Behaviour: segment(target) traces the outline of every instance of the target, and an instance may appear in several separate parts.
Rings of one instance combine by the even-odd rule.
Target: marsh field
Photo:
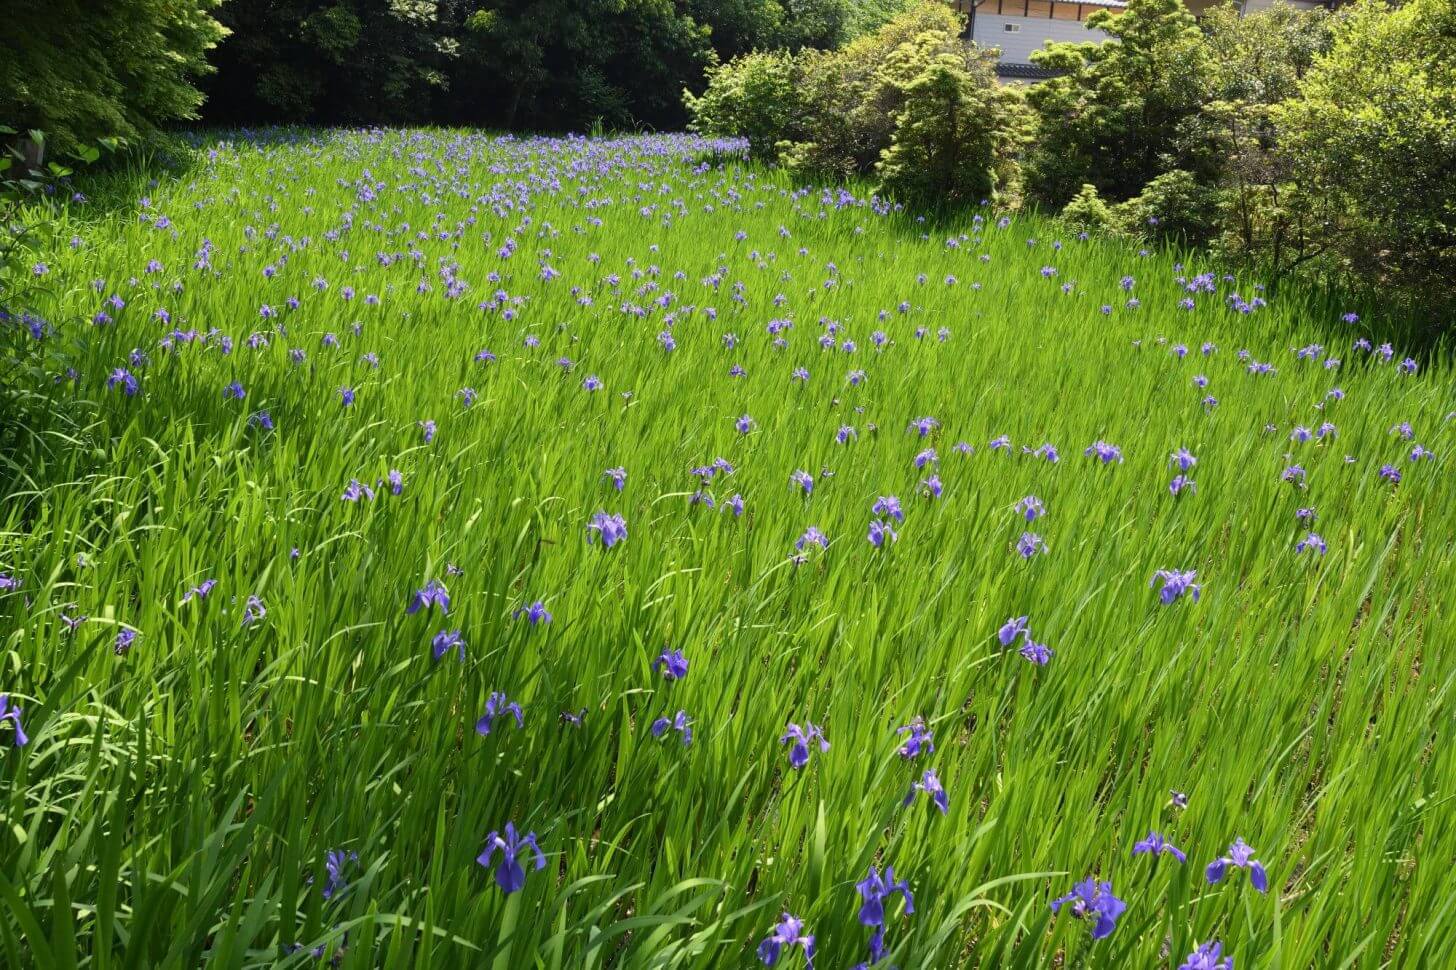
[[[742,144],[683,136],[533,140],[447,130],[297,131],[198,137],[185,167],[138,191],[56,203],[55,249],[33,267],[34,313],[5,325],[43,345],[67,407],[0,507],[0,943],[8,966],[655,968],[776,966],[995,967],[1440,967],[1456,947],[1455,497],[1456,367],[1448,348],[1392,347],[1375,312],[1293,284],[1266,292],[1259,280],[989,207],[926,219],[854,187],[806,185],[742,160]]]

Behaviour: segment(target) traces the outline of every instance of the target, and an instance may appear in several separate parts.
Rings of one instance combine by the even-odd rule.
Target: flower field
[[[925,220],[854,187],[805,187],[739,158],[742,145],[683,136],[526,140],[447,131],[375,130],[200,139],[188,169],[137,197],[68,203],[57,248],[34,266],[35,312],[0,323],[47,345],[80,432],[59,438],[0,508],[0,960],[14,967],[881,967],[1437,967],[1456,947],[1456,567],[1456,361],[1386,343],[1365,311],[1311,290],[1281,289],[990,208]]]

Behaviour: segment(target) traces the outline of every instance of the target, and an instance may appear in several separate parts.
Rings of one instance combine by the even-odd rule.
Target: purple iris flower
[[[1229,847],[1228,854],[1209,864],[1205,871],[1206,880],[1211,884],[1216,884],[1222,881],[1230,866],[1247,869],[1251,884],[1260,894],[1268,891],[1268,880],[1266,871],[1262,863],[1253,858],[1254,850],[1239,836]]]
[[[938,475],[933,474],[924,479],[920,484],[922,494],[933,499],[937,499],[941,496],[943,489],[942,481]]]
[[[250,595],[246,601],[242,619],[243,626],[249,626],[255,624],[266,616],[266,608],[261,598],[255,595]]]
[[[861,967],[876,964],[888,953],[884,941],[884,900],[897,892],[903,896],[905,912],[908,916],[914,913],[913,899],[907,881],[894,879],[893,867],[887,866],[883,876],[871,865],[865,879],[855,884],[863,900],[858,916],[860,924],[875,928],[869,944],[869,961]]]
[[[1179,966],[1178,970],[1234,970],[1234,960],[1232,956],[1223,957],[1223,944],[1218,941],[1211,941],[1200,946]]]
[[[1281,479],[1286,482],[1297,485],[1303,484],[1306,477],[1306,470],[1300,465],[1296,464],[1287,467],[1281,474]]]
[[[1393,484],[1398,484],[1402,478],[1402,474],[1396,466],[1389,464],[1384,464],[1379,470],[1378,475],[1380,478]]]
[[[910,424],[910,430],[914,430],[918,432],[918,437],[923,438],[929,436],[935,429],[939,427],[939,423],[935,418],[927,416],[915,419]]]
[[[17,577],[5,572],[0,572],[0,591],[20,589],[21,582]]]
[[[351,851],[346,853],[342,850],[332,850],[327,853],[325,864],[327,882],[322,891],[322,898],[328,900],[341,891],[347,888],[347,884],[344,880],[344,872],[349,862],[358,862],[357,853]]]
[[[740,494],[735,493],[723,504],[722,509],[733,511],[735,518],[739,517],[743,514],[744,508],[744,500]]]
[[[249,417],[249,423],[266,431],[273,431],[275,427],[274,422],[270,414],[267,410],[260,410]]]
[[[494,691],[488,696],[485,714],[476,722],[476,732],[483,736],[489,736],[497,719],[509,714],[514,717],[519,728],[523,728],[523,713],[519,704],[509,700],[505,693],[498,691]]]
[[[139,634],[136,630],[128,628],[122,628],[118,633],[115,640],[114,647],[115,654],[119,656],[125,656],[130,650],[134,644]]]
[[[552,614],[546,610],[544,603],[538,600],[526,606],[519,607],[512,613],[513,617],[518,619],[524,617],[531,626],[535,626],[543,624],[549,624],[552,620]]]
[[[1021,656],[1030,662],[1038,666],[1045,666],[1055,653],[1046,644],[1035,642],[1028,632],[1021,647],[1018,652]]]
[[[124,368],[116,368],[108,378],[107,383],[108,390],[121,386],[126,396],[136,396],[139,386],[137,378]]]
[[[896,496],[879,496],[872,506],[871,511],[873,515],[892,518],[899,522],[903,522],[903,513],[900,501]]]
[[[1141,854],[1151,854],[1155,858],[1162,854],[1170,854],[1180,863],[1186,862],[1186,855],[1158,832],[1150,830],[1147,837],[1135,843],[1132,850],[1134,856]]]
[[[603,386],[603,382],[595,375],[589,375],[584,378],[582,385],[583,389],[589,392],[594,392],[600,390]]]
[[[802,470],[795,470],[790,477],[791,484],[797,484],[802,490],[805,496],[812,494],[815,482],[813,476],[807,472]]]
[[[925,468],[925,466],[938,462],[938,456],[934,448],[926,448],[915,456],[913,460],[914,466],[917,470]]]
[[[991,440],[988,446],[992,451],[1003,450],[1009,451],[1012,446],[1011,439],[1006,435],[1001,435]]]
[[[575,727],[580,727],[584,724],[584,719],[587,713],[587,708],[583,707],[578,712],[565,711],[561,712],[559,716],[560,721],[564,724],[568,724]]]
[[[670,682],[686,678],[690,664],[683,651],[664,648],[662,652],[651,664],[651,669],[655,673],[661,670],[664,678]]]
[[[241,383],[235,381],[226,385],[223,390],[223,395],[224,399],[230,399],[243,400],[246,395],[245,389]]]
[[[12,723],[14,730],[13,743],[15,747],[25,747],[29,742],[29,738],[24,732],[21,720],[23,709],[17,705],[11,705],[9,694],[0,694],[0,724],[7,720]]]
[[[421,430],[424,443],[428,444],[432,442],[437,432],[437,426],[435,421],[426,419],[417,423]]]
[[[442,615],[448,615],[450,600],[448,591],[444,585],[431,578],[423,588],[415,592],[406,610],[406,614],[413,614],[423,609],[427,609],[432,606],[438,606]]]
[[[375,492],[370,486],[362,484],[356,479],[352,479],[341,496],[341,501],[352,502],[357,502],[363,499],[374,500]]]
[[[459,659],[462,663],[465,659],[466,643],[463,639],[461,629],[446,631],[441,629],[432,639],[433,658],[438,661],[451,649],[457,650]]]
[[[922,776],[921,780],[913,783],[903,802],[906,807],[914,801],[917,792],[925,792],[931,799],[936,808],[944,815],[948,810],[948,797],[934,769],[927,769]]]
[[[491,861],[497,851],[501,853],[501,859],[494,871],[495,880],[505,894],[509,894],[521,890],[525,883],[526,873],[518,858],[528,849],[534,854],[533,868],[538,871],[546,866],[546,858],[538,846],[535,832],[519,836],[513,823],[507,823],[503,836],[493,830],[487,837],[487,846],[475,860],[484,867],[490,868]]]
[[[1025,559],[1029,559],[1039,552],[1043,552],[1047,546],[1044,541],[1039,535],[1029,532],[1024,532],[1018,541],[1016,547],[1016,552]]]
[[[390,488],[391,493],[396,496],[402,494],[404,483],[403,474],[398,469],[391,469],[387,474],[386,481]]]
[[[621,492],[625,487],[627,476],[627,472],[625,468],[621,466],[607,469],[602,475],[611,480],[616,490]]]
[[[1115,930],[1117,920],[1126,909],[1126,904],[1113,894],[1111,883],[1106,881],[1098,882],[1091,876],[1076,884],[1071,892],[1051,902],[1051,909],[1054,914],[1070,902],[1073,915],[1079,918],[1095,918],[1091,934],[1093,939],[1105,938]]]
[[[193,598],[204,599],[218,583],[215,579],[207,579],[200,584],[193,587],[182,596],[181,603],[185,604]]]
[[[917,716],[910,723],[896,729],[897,734],[907,735],[897,751],[903,760],[913,760],[923,754],[933,753],[935,749],[932,730],[928,727],[923,717]]]
[[[898,535],[888,523],[875,519],[869,523],[867,538],[870,544],[876,548],[882,548],[887,540],[892,543],[898,540]]]
[[[1159,594],[1162,603],[1166,605],[1172,604],[1181,596],[1188,595],[1197,603],[1201,592],[1201,585],[1194,582],[1197,574],[1195,570],[1180,571],[1176,570],[1158,570],[1150,582],[1150,586],[1162,581],[1163,585]]]
[[[805,728],[791,722],[787,725],[785,734],[778,740],[780,744],[793,742],[789,752],[789,761],[792,768],[801,769],[806,766],[810,758],[810,745],[817,741],[821,752],[827,752],[830,746],[821,729],[807,720]]]
[[[1045,514],[1045,505],[1036,495],[1028,495],[1019,500],[1015,507],[1018,514],[1024,516],[1027,522],[1031,522]]]
[[[1327,544],[1318,534],[1311,531],[1302,539],[1296,543],[1295,550],[1297,554],[1310,550],[1321,556],[1325,555],[1327,551]]]
[[[1187,809],[1189,802],[1189,797],[1186,793],[1175,790],[1170,790],[1170,800],[1172,805],[1179,809]]]
[[[1197,458],[1193,455],[1185,448],[1181,448],[1171,454],[1169,463],[1176,464],[1181,472],[1187,472],[1197,464]]]
[[[1117,446],[1098,440],[1088,447],[1083,453],[1088,457],[1093,457],[1099,460],[1105,465],[1115,461],[1121,463],[1123,459],[1121,449]]]
[[[784,912],[772,931],[760,944],[756,951],[759,958],[766,966],[774,967],[780,958],[785,947],[802,946],[805,957],[805,970],[813,970],[813,961],[815,949],[815,941],[813,935],[806,934],[804,921]]]
[[[598,511],[592,517],[587,527],[589,543],[594,544],[599,539],[606,550],[627,539],[627,526],[624,518],[618,514],[610,514],[604,511]]]
[[[1001,645],[1008,646],[1014,641],[1016,637],[1025,634],[1029,636],[1028,616],[1022,616],[1008,619],[998,631],[998,638]]]
[[[735,420],[735,428],[741,434],[747,434],[752,430],[754,423],[752,419],[747,413]]]
[[[651,732],[655,738],[661,738],[670,730],[674,730],[680,733],[683,746],[687,747],[691,744],[693,733],[691,720],[684,710],[678,710],[672,719],[665,716],[660,717],[651,724]]]
[[[802,552],[807,545],[815,544],[826,550],[830,539],[817,527],[811,525],[795,543],[795,550]]]
[[[1409,453],[1409,461],[1414,463],[1423,460],[1431,460],[1436,457],[1434,453],[1420,444],[1416,444]]]
[[[1182,474],[1178,474],[1169,482],[1169,491],[1175,497],[1179,496],[1185,490],[1191,493],[1196,493],[1197,487],[1195,481]]]
[[[338,390],[343,407],[349,407],[355,402],[356,394],[355,390],[346,386],[341,386]]]

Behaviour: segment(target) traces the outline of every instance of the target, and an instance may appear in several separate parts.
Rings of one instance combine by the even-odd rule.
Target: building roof
[[[996,71],[999,77],[1022,80],[1044,80],[1059,76],[1062,72],[1055,69],[1024,63],[1009,63],[1004,62],[996,64]]]

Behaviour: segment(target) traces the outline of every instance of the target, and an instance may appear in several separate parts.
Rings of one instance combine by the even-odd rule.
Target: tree
[[[1374,0],[1361,0],[1336,22],[1331,50],[1317,59],[1299,86],[1299,96],[1284,102],[1273,114],[1295,173],[1311,192],[1329,198],[1328,218],[1319,229],[1333,250],[1332,272],[1365,279],[1434,319],[1452,308],[1451,275],[1456,264],[1456,6],[1449,0],[1412,0],[1394,9]]]
[[[448,32],[445,14],[449,6],[432,0],[251,0],[223,5],[220,16],[232,35],[217,51],[218,74],[208,88],[210,119],[249,124],[267,121],[314,122],[379,122],[429,118],[432,99],[447,85],[447,72],[459,44]]]
[[[42,129],[56,148],[65,152],[107,137],[138,139],[151,135],[165,122],[195,118],[203,97],[193,82],[210,71],[205,56],[226,33],[213,14],[220,0],[52,0],[43,4],[24,0],[0,0],[0,120],[19,129]]]
[[[1131,0],[1123,14],[1102,10],[1088,18],[1087,27],[1105,32],[1114,43],[1053,44],[1031,56],[1035,63],[1066,72],[1032,88],[1027,99],[1039,118],[1039,139],[1027,162],[1028,192],[1044,203],[1060,208],[1089,183],[1104,197],[1116,201],[1130,199],[1157,176],[1178,168],[1202,176],[1217,163],[1205,142],[1190,135],[1189,120],[1196,117],[1207,98],[1209,73],[1208,52],[1195,21],[1181,0]]]
[[[1327,199],[1302,182],[1283,146],[1275,115],[1282,103],[1300,97],[1300,84],[1331,43],[1332,18],[1323,10],[1303,11],[1278,1],[1270,8],[1243,17],[1231,3],[1208,12],[1202,22],[1210,52],[1212,97],[1195,124],[1217,148],[1220,234],[1216,244],[1224,256],[1258,266],[1274,282],[1325,253],[1321,227],[1326,217]]]
[[[877,165],[882,191],[896,198],[944,206],[975,204],[996,195],[1015,196],[1019,174],[1012,155],[1022,147],[1027,126],[1018,122],[1025,116],[1018,91],[996,85],[989,63],[940,52],[916,68],[913,78],[903,85],[905,105],[897,116],[892,142]]]

